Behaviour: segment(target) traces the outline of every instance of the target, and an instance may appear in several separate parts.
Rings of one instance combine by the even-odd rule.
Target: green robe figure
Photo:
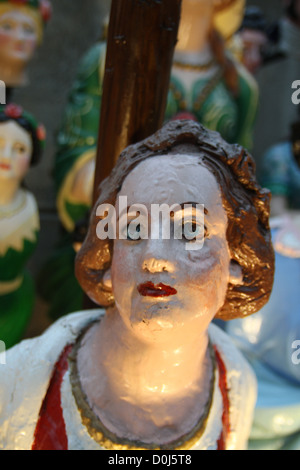
[[[22,182],[30,166],[38,162],[42,148],[44,144],[45,134],[44,128],[36,123],[35,119],[16,105],[11,104],[0,109],[0,340],[4,342],[7,349],[14,345],[21,339],[29,321],[34,306],[35,292],[33,280],[25,268],[27,262],[37,245],[39,229],[39,217],[37,204],[33,195],[22,187]]]

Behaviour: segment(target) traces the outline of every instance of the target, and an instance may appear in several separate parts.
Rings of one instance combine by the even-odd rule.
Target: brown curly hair
[[[243,274],[243,281],[241,285],[229,284],[224,305],[217,313],[216,317],[225,320],[241,317],[255,313],[268,301],[272,288],[274,272],[274,256],[269,225],[270,199],[270,191],[260,188],[255,177],[255,164],[253,158],[239,145],[231,145],[224,141],[218,133],[206,129],[200,124],[193,121],[184,120],[170,122],[152,136],[137,144],[130,146],[122,152],[110,176],[101,183],[99,190],[99,197],[92,212],[88,234],[76,259],[76,275],[82,287],[92,300],[102,306],[109,306],[114,303],[113,294],[103,285],[103,277],[111,262],[113,250],[113,240],[99,240],[96,235],[97,218],[95,209],[101,204],[115,204],[117,196],[127,175],[141,162],[146,159],[168,154],[172,159],[172,154],[178,153],[195,155],[201,164],[207,167],[217,179],[222,193],[223,205],[228,217],[227,239],[232,260],[241,266]]]

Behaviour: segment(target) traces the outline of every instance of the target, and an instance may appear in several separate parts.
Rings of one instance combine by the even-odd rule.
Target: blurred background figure
[[[84,301],[83,292],[79,285],[74,273],[74,265],[75,255],[85,237],[88,225],[89,211],[91,205],[94,180],[96,147],[97,143],[106,55],[106,39],[109,20],[109,11],[103,19],[102,30],[102,36],[84,55],[79,62],[76,75],[69,93],[67,104],[64,111],[61,125],[57,134],[57,141],[53,175],[55,183],[57,212],[61,226],[62,236],[55,249],[41,269],[38,278],[38,291],[40,295],[49,305],[48,315],[50,319],[54,320],[66,314],[81,309]]]
[[[17,105],[10,104],[0,108],[0,338],[8,348],[20,341],[30,319],[34,307],[35,295],[34,281],[25,268],[27,263],[37,246],[40,227],[38,209],[36,200],[32,193],[24,189],[23,181],[30,167],[36,164],[39,160],[44,146],[45,132],[43,126],[39,125],[33,116]]]
[[[241,41],[242,53],[241,60],[250,73],[255,74],[264,62],[265,54],[268,43],[267,26],[267,21],[261,9],[255,6],[250,6],[245,9],[245,14],[242,25],[237,35]]]
[[[249,447],[255,449],[300,449],[300,290],[300,181],[300,105],[297,105],[298,118],[291,126],[289,138],[277,143],[267,150],[262,160],[260,179],[262,184],[272,191],[271,211],[272,217],[270,221],[272,230],[272,239],[275,252],[275,276],[271,297],[266,306],[253,316],[227,324],[227,331],[234,339],[254,368],[258,381],[258,397]]]
[[[275,275],[273,287],[269,302],[258,312],[252,316],[226,324],[226,330],[251,364],[256,374],[258,382],[258,398],[255,410],[254,419],[249,445],[250,449],[269,450],[300,450],[300,300],[300,211],[289,214],[285,212],[284,216],[271,219],[272,237],[275,253]]]
[[[284,214],[290,209],[292,209],[300,211],[300,105],[297,106],[299,118],[291,125],[290,138],[276,144],[271,147],[265,154],[262,161],[262,170],[260,175],[260,179],[263,185],[272,191],[272,215],[276,216]]]
[[[268,61],[257,73],[256,78],[258,82],[260,93],[260,101],[259,110],[255,126],[254,137],[254,147],[253,152],[260,173],[263,155],[270,147],[281,140],[285,140],[289,138],[291,124],[297,120],[297,108],[292,102],[292,83],[300,78],[300,0],[286,0],[282,2],[283,11],[281,18],[269,30],[269,37],[272,44],[272,60]]]
[[[220,1],[202,0],[183,0],[179,30],[172,71],[166,114],[166,120],[184,116],[187,113],[207,128],[218,131],[224,139],[231,143],[239,143],[251,151],[253,129],[256,116],[258,101],[258,91],[256,82],[246,69],[229,51],[227,44],[239,29],[243,21],[245,5],[245,0]]]
[[[51,3],[47,0],[22,0],[18,1],[12,0],[0,0],[0,79],[4,81],[9,91],[13,87],[28,85],[29,82],[27,70],[29,64],[36,50],[41,44],[45,26],[51,16]]]

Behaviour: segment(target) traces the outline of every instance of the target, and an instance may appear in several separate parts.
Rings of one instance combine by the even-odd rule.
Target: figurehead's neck
[[[17,180],[1,180],[0,183],[0,206],[4,206],[8,205],[13,204],[17,197],[20,189],[20,182]]]
[[[202,50],[206,50],[209,44],[209,35],[212,28],[214,8],[212,0],[205,0],[201,1],[197,0],[183,0],[182,4],[181,17],[178,36],[178,42],[176,47],[176,51],[185,52],[201,52]]]
[[[28,82],[27,66],[23,64],[5,64],[1,63],[1,80],[3,80],[7,87],[12,87],[27,86]]]
[[[77,363],[81,383],[85,384],[84,391],[93,409],[99,410],[98,416],[107,427],[111,429],[117,424],[122,437],[126,436],[130,427],[130,433],[137,440],[167,442],[171,435],[173,441],[190,431],[196,424],[197,420],[205,411],[209,397],[213,370],[207,332],[197,335],[195,329],[189,332],[185,331],[165,335],[166,341],[150,342],[140,340],[125,327],[114,308],[105,317],[101,322],[89,331],[78,353]]]

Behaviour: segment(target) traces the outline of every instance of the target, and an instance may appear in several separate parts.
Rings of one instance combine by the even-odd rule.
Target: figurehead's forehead
[[[168,199],[169,193],[171,186],[175,190],[180,186],[188,188],[199,188],[200,180],[204,180],[202,183],[214,184],[215,178],[211,171],[203,162],[200,155],[193,155],[183,153],[165,154],[146,159],[137,164],[125,178],[118,194],[128,194],[132,200],[138,191],[141,197],[155,199],[155,192],[154,187],[160,188],[165,186],[166,190],[161,195],[165,194],[165,199]],[[174,203],[179,203],[182,201],[174,201]],[[134,201],[137,203],[141,201]],[[165,201],[159,201],[162,203]]]
[[[176,211],[198,206],[200,211],[204,209],[211,214],[211,219],[218,221],[226,219],[226,215],[223,206],[221,189],[215,176],[207,166],[202,164],[201,160],[193,155],[175,154],[173,155],[161,155],[144,161],[137,165],[134,169],[125,179],[121,190],[118,194],[116,202],[116,212],[121,215],[122,210],[125,214],[132,208],[142,205],[146,215],[150,216],[158,210],[165,208]]]

